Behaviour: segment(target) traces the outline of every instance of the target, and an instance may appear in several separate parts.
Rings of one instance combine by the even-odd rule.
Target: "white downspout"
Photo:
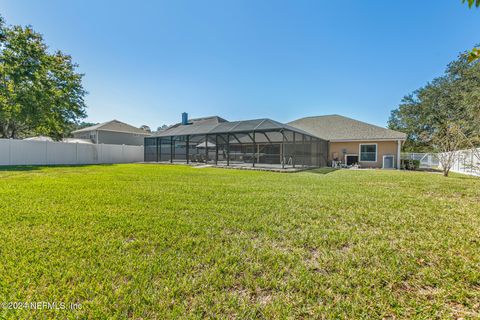
[[[400,170],[401,168],[401,148],[402,142],[401,140],[397,140],[397,169]]]

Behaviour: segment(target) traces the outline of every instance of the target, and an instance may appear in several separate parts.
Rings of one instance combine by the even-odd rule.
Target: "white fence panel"
[[[99,154],[98,149],[96,145],[81,144],[77,144],[77,163],[80,164],[95,164],[100,163],[99,160]]]
[[[36,165],[45,164],[47,159],[46,157],[47,153],[46,150],[47,146],[46,142],[30,141],[21,141],[25,143],[17,143],[20,141],[14,140],[10,140],[10,162],[15,164],[22,165]]]
[[[401,159],[408,160],[418,160],[420,163],[420,168],[434,169],[438,168],[439,164],[439,160],[437,154],[433,153],[402,153],[401,155]]]
[[[31,141],[8,139],[0,139],[0,165],[44,165],[75,164],[90,164],[113,163],[129,163],[140,162],[144,160],[144,150],[143,146],[116,145],[108,145],[102,144],[96,145],[43,141]]]
[[[120,163],[124,161],[122,151],[123,146],[121,145],[101,145],[102,151],[101,153],[102,157],[101,162],[104,163]]]
[[[9,165],[10,161],[10,140],[4,139],[0,139],[0,165]]]
[[[455,152],[453,165],[450,171],[465,174],[471,175],[480,176],[480,148],[476,149],[462,150]],[[428,153],[402,153],[402,159],[420,160],[420,168],[424,168],[441,169],[440,158],[442,154]]]
[[[123,152],[125,153],[123,154],[125,161],[128,163],[134,162],[138,162],[139,154],[140,153],[141,154],[140,156],[141,160],[139,161],[143,161],[144,159],[144,151],[142,146],[140,151],[136,149],[130,148],[124,148]]]
[[[76,144],[72,143],[50,142],[51,143],[45,142],[43,143],[47,143],[47,153],[46,151],[47,162],[45,162],[49,165],[66,164],[77,164],[76,157],[77,159],[76,150]]]
[[[471,175],[480,176],[480,148],[477,149],[463,150],[459,151],[457,156],[455,157],[455,161],[450,171]]]

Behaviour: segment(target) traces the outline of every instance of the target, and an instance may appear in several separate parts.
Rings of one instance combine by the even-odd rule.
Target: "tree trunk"
[[[443,175],[444,177],[448,177],[450,169],[451,169],[451,166],[447,166],[449,167],[447,168],[444,167],[443,171]]]
[[[2,130],[1,135],[2,133],[2,138],[6,138],[7,139],[9,138],[8,129],[9,128],[8,123],[4,123],[2,126]]]
[[[8,130],[7,132],[7,136],[8,134],[9,138],[14,139],[15,137],[15,125],[12,121],[10,124],[10,129],[11,129],[10,133]]]

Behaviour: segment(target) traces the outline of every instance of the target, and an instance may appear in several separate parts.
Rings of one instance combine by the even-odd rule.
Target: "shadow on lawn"
[[[340,170],[336,168],[324,167],[325,168],[320,168],[307,171],[310,173],[319,174],[328,174],[335,171]]]
[[[41,167],[39,166],[27,165],[23,166],[0,166],[0,171],[25,171],[40,170]]]
[[[0,166],[0,172],[5,171],[31,171],[40,170],[43,168],[74,168],[78,167],[95,166],[111,166],[114,164],[86,164],[82,165],[27,165],[5,166]]]

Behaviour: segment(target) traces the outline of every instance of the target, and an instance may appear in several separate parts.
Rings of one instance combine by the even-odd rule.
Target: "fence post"
[[[9,150],[9,165],[12,165],[11,157],[12,159],[11,152],[11,143],[12,139],[10,137],[9,142],[9,148],[8,146]]]
[[[44,163],[46,165],[48,165],[48,141],[45,141],[45,147],[44,151],[45,153],[44,160],[45,158]]]
[[[473,173],[474,166],[473,161],[473,150],[474,149],[470,150],[470,173]]]

